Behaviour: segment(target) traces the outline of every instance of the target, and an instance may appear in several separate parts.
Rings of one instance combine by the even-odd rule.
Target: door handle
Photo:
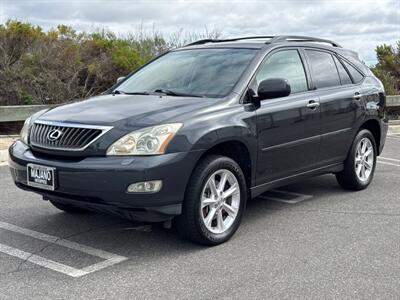
[[[306,106],[306,107],[314,110],[314,109],[318,108],[320,104],[314,100],[310,100]]]
[[[356,92],[353,97],[353,99],[359,101],[363,95],[358,92]]]

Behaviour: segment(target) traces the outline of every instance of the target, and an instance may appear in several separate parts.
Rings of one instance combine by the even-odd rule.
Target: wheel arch
[[[368,119],[362,124],[357,132],[358,132],[363,129],[366,129],[370,131],[374,137],[378,153],[376,154],[378,155],[380,154],[379,149],[380,149],[381,137],[381,129],[379,121],[375,119]]]
[[[248,191],[252,185],[255,160],[255,158],[253,158],[248,146],[243,141],[236,139],[227,139],[219,141],[211,146],[200,155],[191,173],[192,175],[200,160],[208,155],[220,155],[228,157],[235,161],[239,165],[242,170],[245,177]]]
[[[224,141],[215,145],[206,151],[203,155],[216,154],[226,156],[233,160],[239,165],[243,172],[246,179],[246,183],[249,189],[252,183],[252,173],[253,165],[249,149],[243,142],[236,140],[227,140],[229,141]]]

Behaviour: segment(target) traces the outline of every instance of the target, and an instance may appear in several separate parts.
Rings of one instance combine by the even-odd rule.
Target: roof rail
[[[223,42],[226,40],[220,39],[201,39],[203,40],[199,40],[188,44],[183,47],[189,46],[198,45],[209,43]]]
[[[284,35],[280,36],[276,36],[267,43],[291,42],[315,42],[326,43],[330,44],[335,47],[341,47],[341,45],[335,42],[330,40],[317,38],[306,36],[287,36]]]
[[[326,43],[330,44],[335,47],[341,47],[340,44],[329,40],[311,37],[305,36],[291,36],[282,35],[278,36],[253,36],[236,38],[224,39],[204,39],[193,42],[184,46],[191,46],[204,44],[209,43],[228,42],[244,40],[259,39],[269,39],[265,43],[267,44],[285,42],[315,42]]]
[[[237,41],[241,40],[260,39],[271,39],[275,37],[273,36],[250,36],[248,37],[233,38],[227,39],[204,39],[193,42],[186,45],[184,46],[188,46],[199,45],[208,43],[227,42]]]

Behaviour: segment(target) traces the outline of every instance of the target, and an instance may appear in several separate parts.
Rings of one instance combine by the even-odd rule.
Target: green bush
[[[182,32],[175,36],[175,42],[167,42],[160,33],[154,32],[149,35],[139,31],[139,34],[120,37],[109,31],[104,30],[94,33],[79,33],[69,26],[60,25],[55,29],[45,32],[40,27],[17,21],[11,20],[0,26],[0,105],[47,104],[55,104],[89,97],[101,93],[113,85],[118,77],[126,75],[135,70],[156,56],[182,43],[180,36]],[[213,31],[204,35],[188,36],[197,38],[218,37],[219,33]]]
[[[378,62],[372,70],[377,77],[381,80],[385,88],[386,94],[391,95],[396,95],[400,94],[400,41],[398,41],[396,48],[385,44],[377,47],[375,51],[376,51]]]
[[[150,34],[144,34],[141,29],[136,34],[128,33],[122,38],[109,31],[103,30],[90,34],[83,32],[79,33],[69,26],[60,25],[55,29],[45,32],[40,27],[18,21],[10,20],[0,26],[0,105],[49,104],[56,104],[89,97],[101,93],[113,85],[118,77],[126,75],[135,70],[150,60],[170,49],[181,46],[194,40],[205,38],[217,38],[221,35],[217,30],[209,31],[205,28],[204,34],[192,33],[186,33],[182,30],[165,38],[158,32],[154,31]],[[400,94],[400,41],[395,48],[386,45],[378,46],[376,50],[378,63],[372,70],[382,81],[388,94]]]

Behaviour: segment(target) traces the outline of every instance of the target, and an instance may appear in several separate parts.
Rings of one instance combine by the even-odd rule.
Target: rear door
[[[349,75],[347,70],[339,60],[334,53],[328,51],[313,49],[304,49],[305,53],[311,73],[312,81],[312,87],[317,91],[319,95],[321,115],[321,145],[319,157],[318,156],[319,165],[326,165],[344,160],[347,154],[352,138],[352,130],[357,120],[358,97],[361,93],[360,86],[353,83],[352,79]]]
[[[291,87],[291,94],[286,97],[265,100],[260,102],[260,106],[257,111],[258,152],[257,175],[257,184],[274,181],[280,179],[312,169],[316,163],[320,144],[320,115],[318,95],[309,89],[307,75],[304,62],[297,48],[284,48],[271,53],[264,60],[251,84],[251,89],[256,92],[259,82],[271,78],[282,78],[288,80]]]

